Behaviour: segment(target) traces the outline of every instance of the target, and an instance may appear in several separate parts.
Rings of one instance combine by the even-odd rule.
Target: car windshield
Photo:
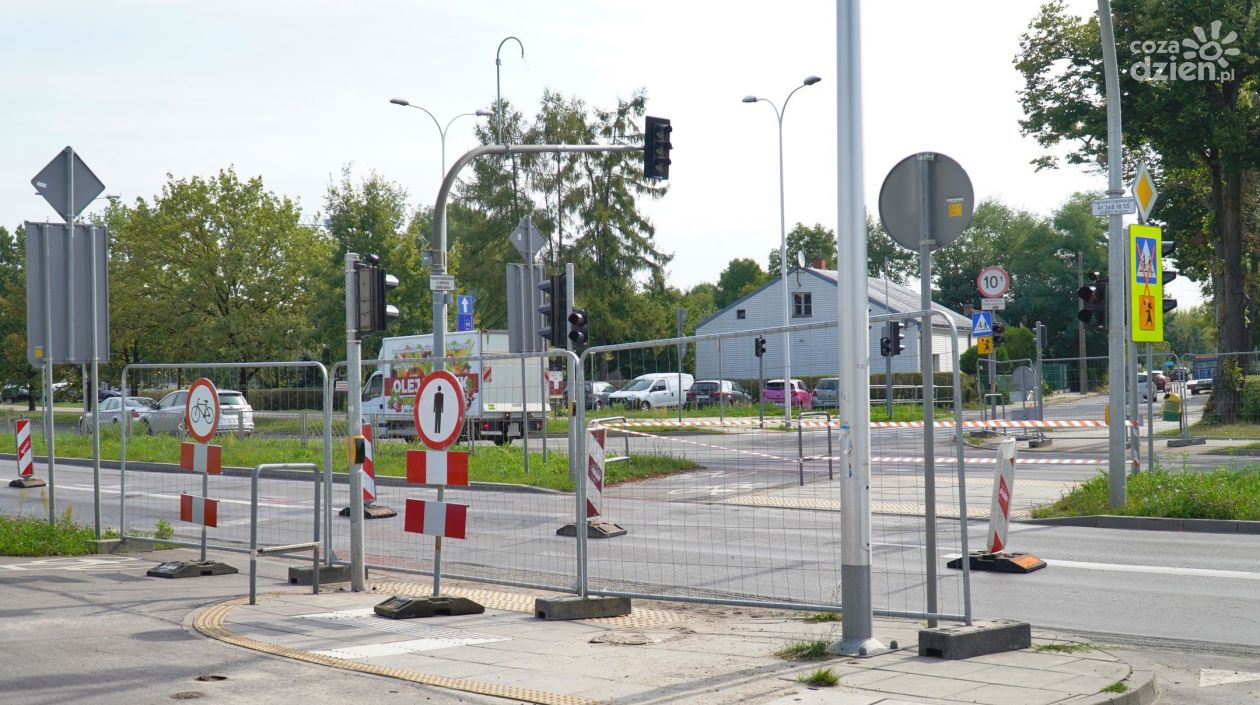
[[[816,389],[833,389],[837,388],[837,384],[838,380],[832,379],[824,379],[819,381]]]
[[[782,381],[772,381],[767,383],[766,383],[765,387],[767,390],[782,391],[784,386]]]
[[[241,393],[235,392],[219,392],[220,406],[243,407],[248,406],[248,404]]]
[[[653,380],[635,380],[621,391],[640,391],[648,389],[652,384]]]
[[[692,391],[707,393],[718,390],[718,383],[714,382],[697,382],[692,387]]]
[[[128,408],[138,408],[142,409],[153,408],[156,404],[155,400],[145,397],[127,397],[126,404]]]

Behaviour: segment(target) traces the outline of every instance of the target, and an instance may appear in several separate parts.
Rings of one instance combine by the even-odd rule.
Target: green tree
[[[1179,308],[1165,319],[1165,338],[1171,350],[1179,354],[1192,353],[1208,353],[1216,351],[1214,312],[1208,303],[1190,308]]]
[[[21,384],[33,390],[39,385],[38,370],[27,362],[25,274],[24,269],[24,228],[18,227],[11,232],[0,225],[0,347],[0,386],[10,384]],[[28,400],[28,410],[35,411],[34,395]]]
[[[724,308],[763,284],[767,280],[767,275],[754,260],[747,258],[737,258],[731,260],[725,270],[721,273],[717,284],[716,305],[719,309]]]
[[[1001,347],[1005,350],[1010,360],[1023,360],[1034,361],[1036,353],[1034,335],[1031,329],[1021,326],[1007,328],[1005,335],[1005,341]]]
[[[905,283],[908,279],[919,275],[919,259],[918,252],[903,248],[894,241],[884,228],[881,222],[868,215],[867,217],[868,249],[867,274],[872,277],[887,278],[896,283]]]
[[[802,253],[807,266],[817,259],[825,260],[827,267],[834,268],[836,264],[836,238],[835,231],[820,224],[808,227],[798,222],[788,233],[786,239],[787,268],[790,272],[797,264],[797,254]],[[767,270],[770,277],[778,277],[780,273],[780,249],[776,247],[769,252],[768,259],[769,266]]]
[[[1237,45],[1248,49],[1230,59],[1231,78],[1210,77],[1206,80],[1142,81],[1134,74],[1122,76],[1121,110],[1124,120],[1124,139],[1130,153],[1151,156],[1163,172],[1178,175],[1187,196],[1199,191],[1209,219],[1181,224],[1188,240],[1213,247],[1216,260],[1209,265],[1218,312],[1217,339],[1222,352],[1247,351],[1253,344],[1253,327],[1248,304],[1256,295],[1256,277],[1250,276],[1260,265],[1246,227],[1247,183],[1253,180],[1260,157],[1260,102],[1254,100],[1260,58],[1250,48],[1260,45],[1260,12],[1250,0],[1171,0],[1156,4],[1141,0],[1115,0],[1112,5],[1116,47],[1127,48],[1134,42],[1181,40],[1195,27],[1211,27],[1214,21],[1236,36]],[[1015,64],[1025,82],[1020,94],[1026,112],[1020,128],[1046,148],[1058,150],[1065,142],[1074,146],[1067,159],[1068,163],[1103,165],[1106,142],[1103,74],[1098,21],[1069,15],[1061,1],[1045,4],[1022,38]],[[1238,407],[1237,390],[1228,385],[1214,391],[1227,424]],[[1057,159],[1048,155],[1035,162],[1042,167],[1054,167]],[[1144,58],[1120,52],[1121,63]],[[1158,216],[1178,218],[1177,214],[1160,208]]]

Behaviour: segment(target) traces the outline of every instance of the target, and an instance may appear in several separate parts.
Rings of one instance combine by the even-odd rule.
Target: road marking
[[[139,558],[127,557],[69,557],[67,558],[56,558],[0,565],[0,570],[18,571],[35,570],[70,570],[83,571],[87,570],[146,567],[151,563],[147,561],[141,562]]]
[[[284,503],[264,502],[260,501],[257,506],[273,508],[292,508],[313,507],[313,502]],[[145,497],[159,499],[179,499],[180,495],[176,494],[140,492],[141,493],[128,492],[128,498],[137,497]],[[58,483],[56,488],[87,492],[92,492],[94,487],[88,486]],[[252,502],[245,500],[219,499],[220,503],[250,506]],[[112,494],[117,495],[120,491],[116,488],[102,486],[101,490],[102,494]]]
[[[1232,683],[1238,683],[1260,681],[1260,673],[1241,672],[1229,670],[1207,669],[1201,669],[1199,687],[1208,687]]]
[[[1260,580],[1260,573],[1252,572],[1214,569],[1124,564],[1100,563],[1041,558],[1047,565],[1086,570],[1092,570],[1197,577],[1252,580]],[[951,554],[945,558],[949,560],[960,557],[959,554]]]

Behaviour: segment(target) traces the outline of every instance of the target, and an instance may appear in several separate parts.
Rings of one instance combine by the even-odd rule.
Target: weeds
[[[829,652],[830,643],[826,640],[819,639],[810,641],[795,641],[789,643],[773,654],[780,658],[794,660],[815,660],[827,658],[832,655]]]
[[[832,687],[838,685],[840,680],[840,676],[836,674],[829,668],[821,668],[809,673],[803,673],[797,676],[797,681],[805,685],[813,687]]]
[[[1093,647],[1087,644],[1071,643],[1050,643],[1046,644],[1038,644],[1033,649],[1038,652],[1061,653],[1075,653],[1089,651],[1093,650]]]
[[[809,623],[836,622],[840,622],[843,618],[841,614],[836,612],[815,612],[804,617],[802,621]]]
[[[1122,681],[1118,681],[1103,688],[1101,692],[1124,693],[1128,691],[1128,686]]]

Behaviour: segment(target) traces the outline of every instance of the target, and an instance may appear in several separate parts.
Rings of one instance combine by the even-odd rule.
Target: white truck
[[[542,434],[545,421],[546,384],[544,361],[538,358],[525,360],[524,367],[519,359],[475,360],[448,363],[447,367],[462,383],[465,395],[465,430],[460,438],[489,439],[501,446],[522,435],[523,410],[527,415],[530,434]],[[384,338],[379,356],[379,369],[369,375],[362,388],[362,413],[365,421],[373,424],[377,438],[414,438],[413,400],[423,377],[432,370],[433,343],[431,334]],[[446,333],[446,356],[480,356],[508,352],[508,333],[501,331],[476,330]],[[522,373],[526,376],[526,402],[522,401]]]

